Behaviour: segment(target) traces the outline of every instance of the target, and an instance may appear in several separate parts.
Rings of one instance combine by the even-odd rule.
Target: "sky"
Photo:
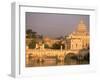
[[[56,37],[65,36],[76,30],[80,21],[80,20],[84,20],[83,21],[87,27],[88,32],[89,30],[89,15],[82,15],[76,14],[78,15],[74,14],[66,14],[50,13],[38,13],[30,12],[26,12],[26,29],[31,29],[36,32],[37,32],[37,34],[50,37]]]

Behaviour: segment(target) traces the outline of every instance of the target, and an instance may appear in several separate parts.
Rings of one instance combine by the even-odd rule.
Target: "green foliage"
[[[45,49],[46,48],[50,48],[48,44],[44,44]]]
[[[26,29],[26,34],[27,34],[26,38],[36,38],[36,32],[34,32],[30,29],[28,29],[27,31]]]
[[[64,48],[65,50],[65,45],[60,43],[55,43],[52,45],[52,49],[61,49],[61,45],[63,50]]]
[[[36,42],[37,41],[33,40],[28,44],[30,45],[28,45],[30,49],[34,49],[36,45]]]
[[[31,28],[30,30],[29,28],[27,31],[26,29],[26,34],[31,34],[32,32]]]
[[[52,47],[52,49],[60,49],[60,44],[54,43]]]

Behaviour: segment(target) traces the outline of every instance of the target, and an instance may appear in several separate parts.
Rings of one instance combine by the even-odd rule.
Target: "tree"
[[[26,32],[26,34],[28,34],[32,33],[32,29],[27,29]]]
[[[52,47],[52,49],[60,49],[60,44],[56,43],[54,43]]]
[[[32,34],[32,30],[31,29],[27,29],[29,30],[26,30],[26,38],[31,38]]]
[[[46,48],[50,48],[48,44],[44,44],[45,49]]]
[[[34,49],[36,45],[36,42],[37,41],[33,40],[28,44],[30,45],[28,45],[30,49]]]
[[[64,48],[65,50],[65,45],[60,42],[59,43],[55,43],[52,45],[52,49],[61,49],[61,45],[63,50]]]
[[[26,32],[27,36],[25,37],[30,38],[36,38],[36,32],[33,32],[32,29],[30,29],[26,30]]]
[[[32,32],[32,38],[36,38],[36,34],[38,34],[36,32]]]

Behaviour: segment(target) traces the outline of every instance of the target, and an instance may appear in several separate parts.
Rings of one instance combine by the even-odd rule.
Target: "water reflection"
[[[28,64],[26,64],[26,67],[31,67],[44,66],[51,66],[64,65],[76,65],[85,64],[89,64],[89,62],[84,60],[77,60],[69,59],[65,61],[59,61],[56,59],[49,59],[42,61],[37,61],[39,60],[36,61],[30,60]]]

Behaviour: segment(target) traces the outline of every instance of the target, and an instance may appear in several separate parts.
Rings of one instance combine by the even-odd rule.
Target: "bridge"
[[[41,63],[41,61],[45,61],[49,59],[50,59],[50,56],[52,59],[56,59],[60,61],[64,61],[65,54],[66,55],[69,53],[73,53],[77,54],[78,52],[78,50],[61,50],[47,49],[26,49],[26,63],[30,62],[29,61],[29,57],[33,60],[37,60],[35,61],[39,60]]]

